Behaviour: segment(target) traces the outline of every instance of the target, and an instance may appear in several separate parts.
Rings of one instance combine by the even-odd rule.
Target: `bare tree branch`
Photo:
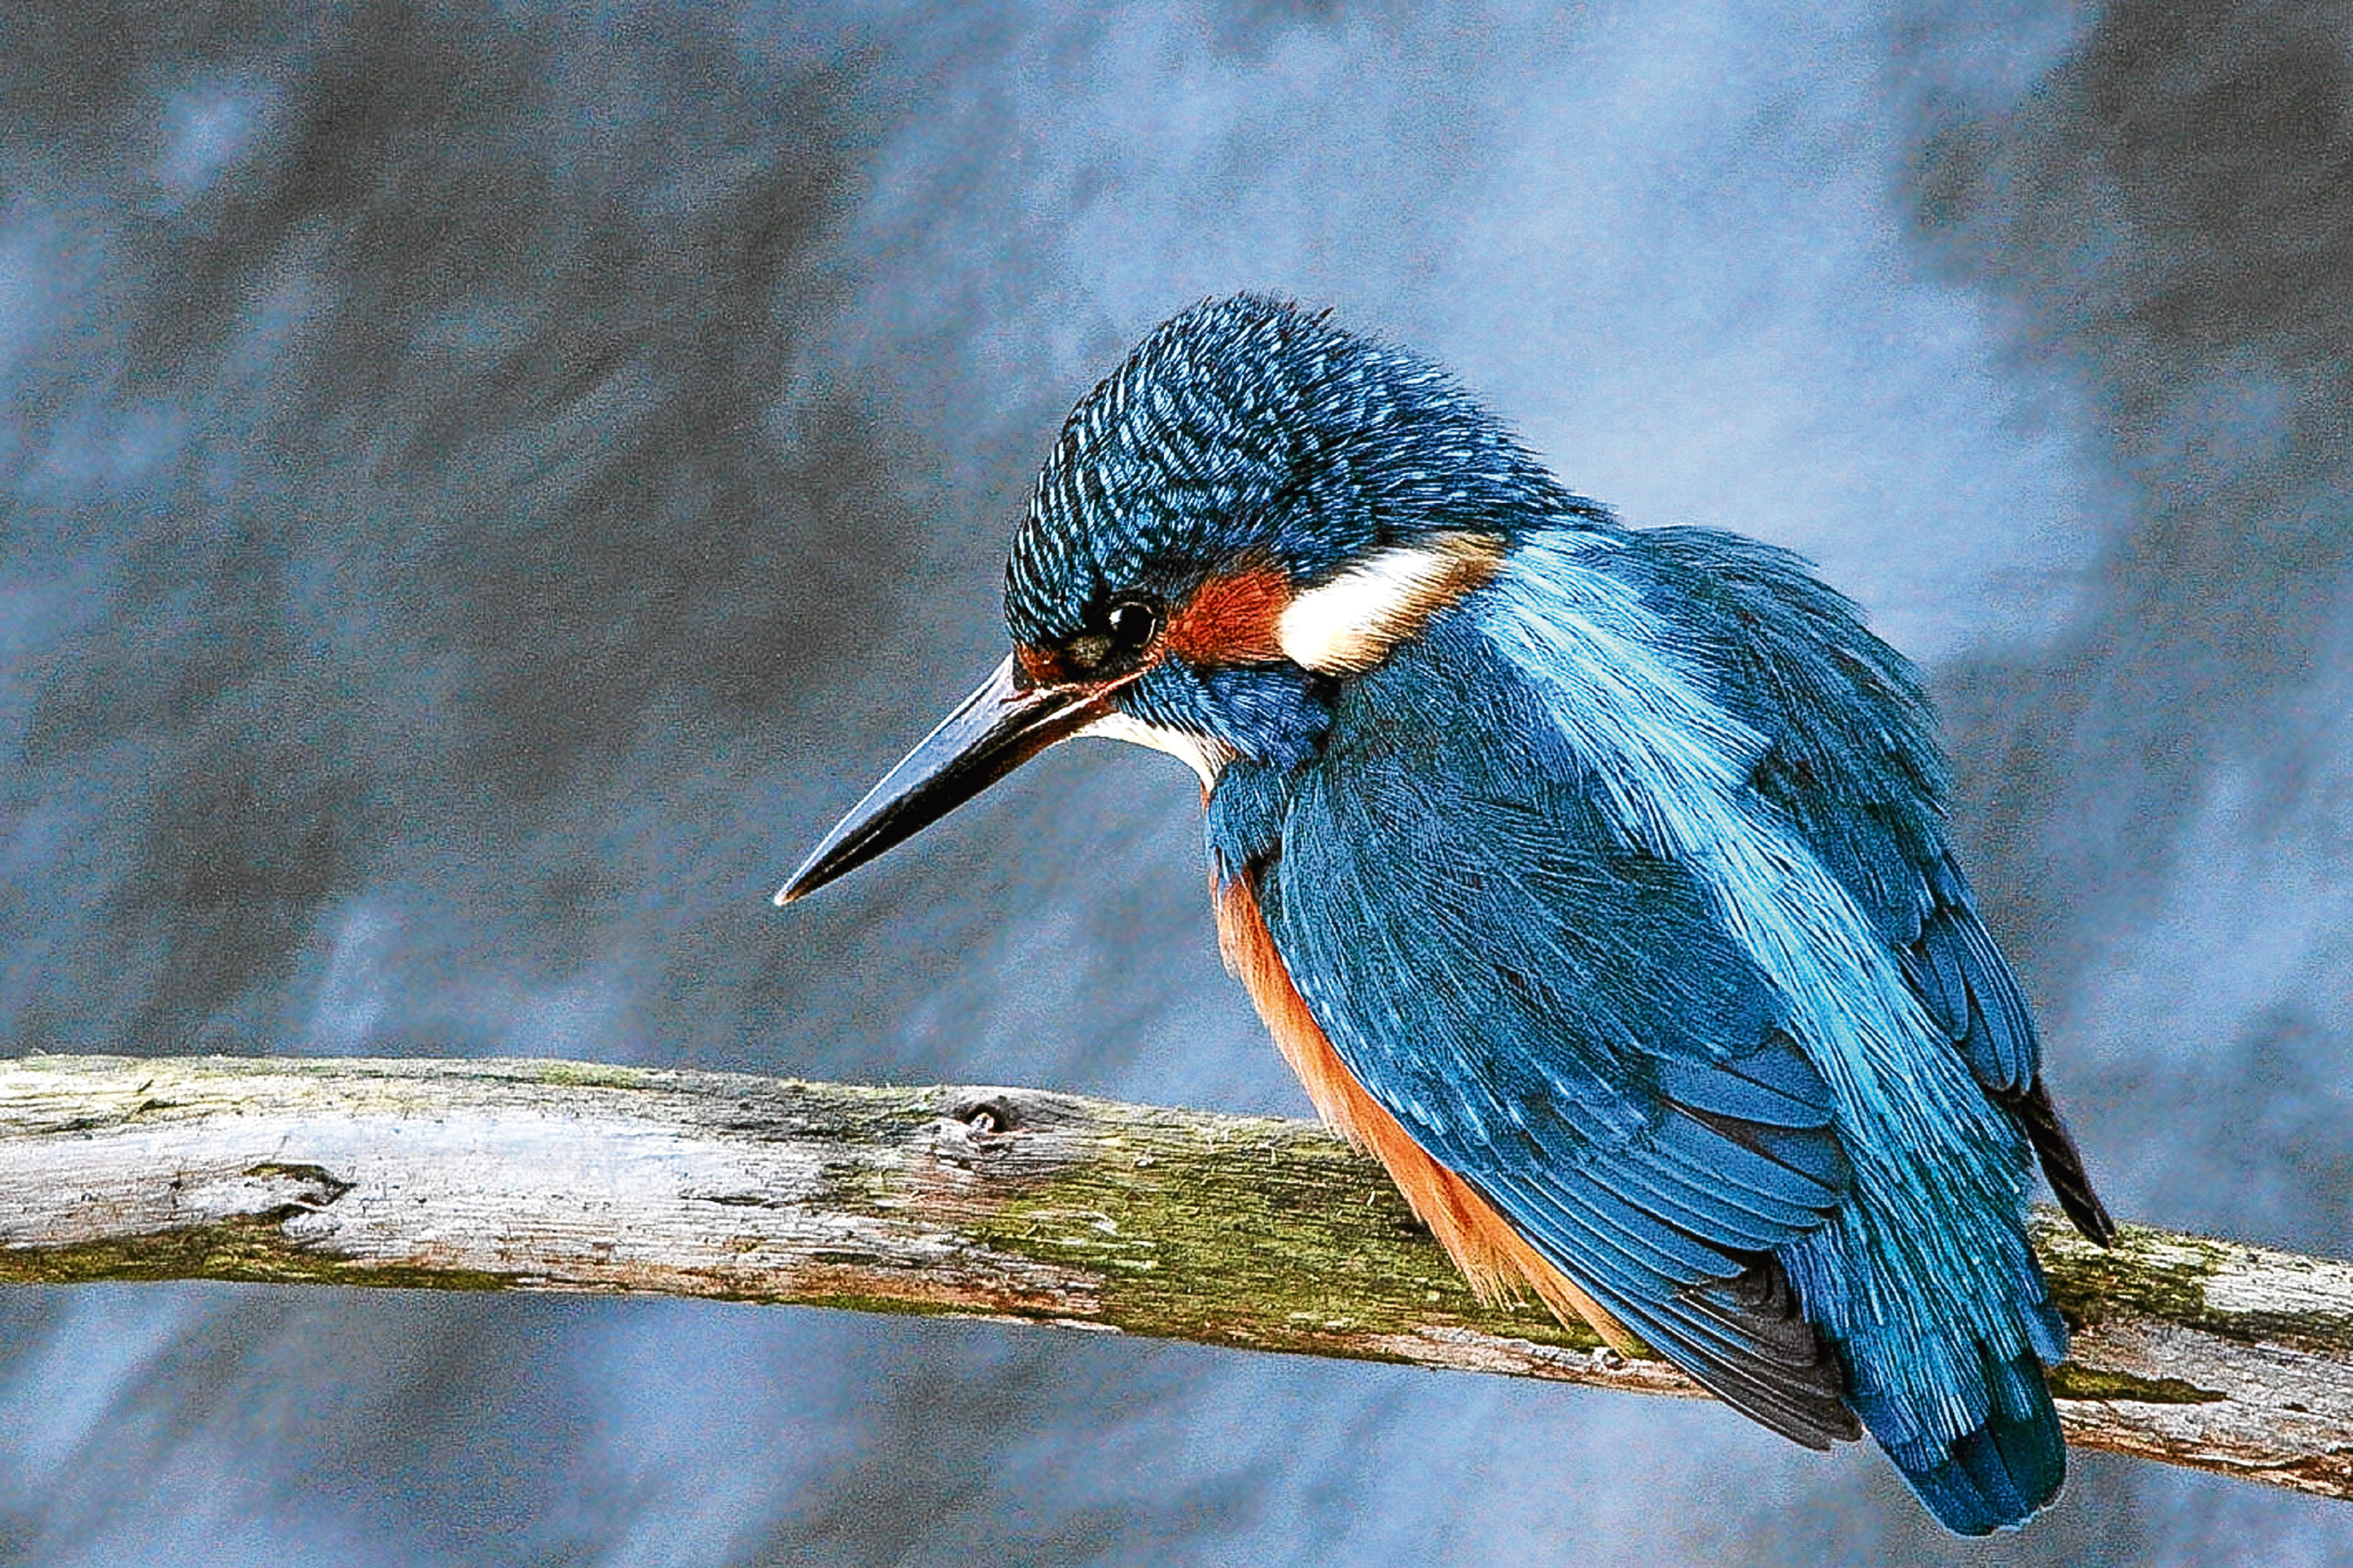
[[[188,1278],[451,1288],[633,1292],[1020,1319],[1261,1349],[1540,1377],[1650,1393],[1696,1392],[1663,1362],[1624,1359],[1532,1306],[1481,1306],[1370,1162],[1310,1124],[1123,1105],[1023,1089],[864,1087],[554,1062],[41,1057],[0,1063],[0,1283]],[[2073,1441],[2333,1496],[2353,1496],[2353,1265],[2137,1227],[2105,1254],[2040,1213],[2035,1235],[2074,1335],[2074,1358],[2053,1379]]]

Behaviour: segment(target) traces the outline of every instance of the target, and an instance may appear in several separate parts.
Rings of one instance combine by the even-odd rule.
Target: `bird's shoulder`
[[[1734,816],[1813,857],[1900,963],[1915,993],[1990,1092],[2015,1095],[2033,1082],[2040,1045],[2014,975],[1985,928],[1946,837],[1947,774],[1918,673],[1797,555],[1731,534],[1678,527],[1537,543],[1495,579],[1339,693],[1321,752],[1298,769],[1231,768],[1210,800],[1210,844],[1221,868],[1309,860],[1319,884],[1368,877],[1363,921],[1412,920],[1410,894],[1441,898],[1464,947],[1507,953],[1532,929],[1562,928],[1565,954],[1588,953],[1554,1021],[1566,1055],[1723,1057],[1750,1046],[1751,1012],[1694,993],[1695,987],[1770,994],[1692,864],[1641,832],[1642,812],[1657,812],[1663,840],[1708,830],[1672,820],[1711,788],[1735,800]],[[1720,771],[1704,779],[1663,761],[1630,807],[1605,742],[1658,746]],[[1614,700],[1645,710],[1607,721],[1582,711]],[[1610,661],[1645,665],[1643,680],[1624,681]],[[1566,699],[1559,672],[1576,667]]]

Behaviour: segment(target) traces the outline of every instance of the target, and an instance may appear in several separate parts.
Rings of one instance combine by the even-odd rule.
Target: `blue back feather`
[[[1926,696],[1909,662],[1866,630],[1853,603],[1815,578],[1802,560],[1784,551],[1720,531],[1675,527],[1631,535],[1623,569],[1662,626],[1693,653],[1714,700],[1770,740],[1751,780],[1758,796],[1775,805],[1899,956],[1915,992],[1988,1089],[2021,1091],[2039,1070],[2040,1042],[2013,976],[1980,922],[1968,885],[1944,842],[1944,818],[1949,786]]]

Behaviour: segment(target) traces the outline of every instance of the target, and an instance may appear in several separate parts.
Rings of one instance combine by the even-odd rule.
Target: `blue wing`
[[[1828,1086],[1786,1030],[1783,999],[1718,922],[1708,893],[1684,867],[1631,846],[1602,818],[1592,789],[1528,688],[1461,627],[1440,627],[1347,690],[1320,761],[1292,778],[1277,854],[1256,873],[1260,906],[1283,962],[1345,1065],[1423,1148],[1477,1188],[1540,1250],[1635,1332],[1723,1397],[1768,1425],[1816,1446],[1855,1434],[1836,1361],[1801,1313],[1772,1252],[1823,1224],[1851,1180]]]
[[[1709,530],[1674,528],[1630,535],[1625,569],[1651,611],[1674,629],[1711,678],[1711,696],[1767,742],[1749,782],[1780,811],[1857,904],[1901,962],[1908,983],[1987,1092],[2028,1134],[2061,1206],[2086,1236],[2105,1243],[2115,1226],[2091,1186],[2080,1155],[2040,1078],[2040,1039],[2014,974],[1979,917],[1969,884],[1950,853],[1944,830],[1948,785],[1928,703],[1912,667],[1864,628],[1853,604],[1816,579],[1799,557],[1743,537]]]
[[[1910,671],[1790,556],[1725,536],[1682,533],[1526,545],[1526,565],[1339,690],[1323,754],[1279,779],[1230,768],[1211,800],[1211,836],[1222,867],[1251,875],[1272,942],[1343,1064],[1424,1149],[1472,1183],[1533,1245],[1635,1332],[1765,1425],[1815,1444],[1852,1432],[1841,1393],[1941,1519],[1968,1533],[2022,1520],[2056,1491],[2064,1458],[2039,1364],[2063,1356],[2064,1337],[2023,1235],[2015,1119],[2051,1161],[2031,1022],[1943,843],[1941,766]]]

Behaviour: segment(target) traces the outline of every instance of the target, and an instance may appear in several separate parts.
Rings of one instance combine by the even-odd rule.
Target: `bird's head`
[[[1139,742],[1185,758],[1208,785],[1236,758],[1291,767],[1310,758],[1322,740],[1338,684],[1377,665],[1396,645],[1492,575],[1517,531],[1549,524],[1609,525],[1605,513],[1564,491],[1443,369],[1272,300],[1247,295],[1202,304],[1161,325],[1073,409],[1043,468],[1008,560],[1005,604],[1012,655],[833,829],[776,897],[785,904],[882,853],[1059,740],[1086,733]]]

